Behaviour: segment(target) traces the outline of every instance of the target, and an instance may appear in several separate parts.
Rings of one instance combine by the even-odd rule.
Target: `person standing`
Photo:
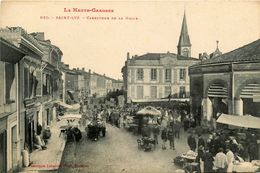
[[[233,152],[228,148],[226,148],[227,154],[226,152],[227,162],[227,171],[228,173],[232,173],[233,167],[233,163],[235,159],[234,156]]]
[[[170,126],[168,129],[168,134],[167,132],[168,135],[167,136],[169,140],[170,144],[170,149],[171,149],[175,150],[174,141],[174,132],[172,127]]]
[[[163,128],[162,132],[161,133],[162,145],[162,149],[165,150],[166,149],[167,135],[167,128]]]
[[[196,148],[196,140],[194,136],[194,132],[192,132],[189,136],[187,141],[189,146],[191,150],[195,152]]]
[[[223,148],[219,148],[219,152],[216,154],[215,159],[215,165],[217,169],[217,172],[224,173],[226,172],[227,164],[227,157],[223,152]]]
[[[198,136],[198,147],[202,146],[205,147],[205,142],[202,136],[201,135],[200,133]]]
[[[180,136],[181,122],[176,118],[174,121],[173,127],[174,129],[174,134],[175,138],[178,138],[179,140]]]
[[[153,128],[153,136],[156,144],[158,144],[158,137],[160,132],[159,125],[157,124],[155,124]]]
[[[201,144],[198,148],[198,154],[195,160],[196,163],[198,163],[197,170],[198,173],[199,173],[203,172],[201,170],[201,161],[203,158],[204,152],[204,148]]]
[[[213,165],[214,159],[212,153],[210,153],[209,148],[205,148],[205,151],[203,155],[202,160],[204,163],[204,171],[205,173],[209,173],[213,172]]]

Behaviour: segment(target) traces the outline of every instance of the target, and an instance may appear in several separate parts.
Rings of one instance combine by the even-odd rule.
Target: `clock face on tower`
[[[188,57],[189,57],[189,49],[187,48],[183,48],[182,51],[182,55]]]

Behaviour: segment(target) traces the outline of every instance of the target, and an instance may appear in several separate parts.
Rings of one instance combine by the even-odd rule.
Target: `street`
[[[156,150],[148,152],[143,151],[138,149],[136,140],[138,137],[133,135],[131,132],[127,132],[124,128],[118,128],[107,123],[107,136],[95,142],[90,140],[86,138],[86,133],[83,134],[83,138],[80,142],[76,143],[68,143],[64,151],[59,173],[68,172],[68,173],[72,172],[111,173],[116,173],[120,172],[129,173],[142,173],[159,172],[157,173],[175,172],[173,171],[179,168],[175,166],[173,162],[173,158],[188,150],[188,145],[186,144],[187,138],[187,134],[182,132],[181,135],[181,139],[175,139],[175,150],[169,150],[169,143],[167,143],[167,149],[162,151],[161,146],[161,141],[159,140]]]

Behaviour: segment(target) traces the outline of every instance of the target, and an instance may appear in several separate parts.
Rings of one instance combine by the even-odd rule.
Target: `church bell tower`
[[[189,36],[188,31],[186,19],[186,15],[184,11],[184,14],[182,24],[181,32],[179,38],[179,40],[177,48],[178,49],[177,54],[180,55],[187,57],[191,57],[191,45]]]

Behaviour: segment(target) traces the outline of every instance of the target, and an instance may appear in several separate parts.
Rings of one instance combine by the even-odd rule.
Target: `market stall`
[[[157,123],[157,117],[161,116],[161,112],[155,108],[151,106],[148,106],[138,111],[136,114],[138,117],[138,132],[141,133],[144,127],[151,126],[152,126],[152,125]]]
[[[231,140],[240,141],[240,143],[246,145],[251,146],[248,148],[252,147],[252,141],[255,141],[256,149],[255,151],[257,156],[257,143],[258,145],[258,151],[259,149],[259,134],[256,133],[259,132],[260,126],[260,118],[249,115],[245,115],[241,116],[235,115],[221,114],[217,120],[217,123],[225,124],[230,126],[232,127],[236,127],[235,129],[231,129],[228,135]],[[233,172],[254,172],[259,171],[260,167],[260,160],[252,160],[251,162],[243,161],[236,160],[233,167]],[[247,139],[251,136],[252,139]]]

